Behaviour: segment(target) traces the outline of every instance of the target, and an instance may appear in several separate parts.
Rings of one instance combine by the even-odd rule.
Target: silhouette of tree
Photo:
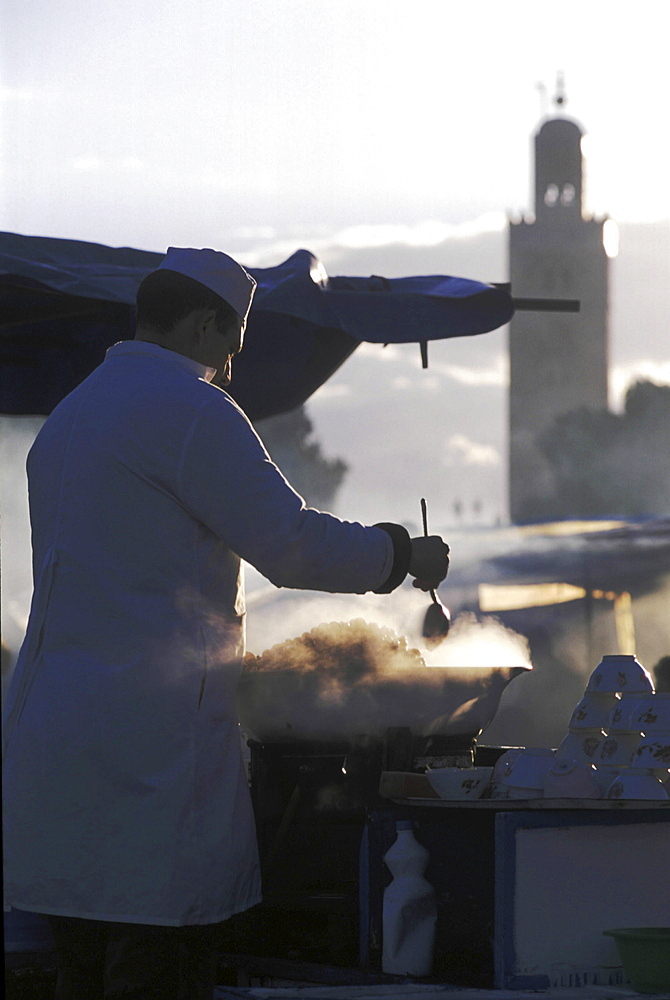
[[[624,413],[617,414],[604,410],[579,409],[560,417],[538,439],[538,443],[553,472],[555,487],[554,508],[546,513],[551,516],[560,516],[566,512],[579,516],[603,516],[616,514],[626,516],[663,515],[670,513],[670,385],[659,385],[650,381],[637,381],[627,391]]]
[[[310,506],[328,510],[332,505],[348,469],[346,462],[339,458],[331,459],[324,457],[320,444],[313,436],[313,425],[303,405],[290,412],[258,422],[256,428],[269,453],[291,484],[305,499]]]

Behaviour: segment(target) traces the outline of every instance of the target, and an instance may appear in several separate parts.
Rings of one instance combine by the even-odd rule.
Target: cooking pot
[[[301,672],[288,669],[243,672],[238,689],[237,701],[240,723],[248,736],[260,742],[341,741],[364,735],[382,737],[389,727],[407,727],[417,736],[445,735],[475,738],[491,723],[498,708],[503,691],[513,678],[532,668],[528,666],[505,667],[422,667],[407,673],[400,669],[360,681],[348,687],[335,676],[317,669]]]

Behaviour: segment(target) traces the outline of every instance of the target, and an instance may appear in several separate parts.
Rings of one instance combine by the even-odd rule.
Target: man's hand
[[[427,592],[432,589],[436,589],[439,584],[447,575],[449,564],[449,547],[440,536],[422,536],[411,539],[412,551],[409,569],[409,574],[414,577],[413,586]]]

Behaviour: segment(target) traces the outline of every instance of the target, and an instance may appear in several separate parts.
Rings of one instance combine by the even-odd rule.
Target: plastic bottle
[[[436,915],[436,892],[423,875],[429,859],[429,852],[415,840],[413,821],[396,821],[397,838],[383,859],[394,878],[384,892],[383,905],[383,933],[382,968],[385,973],[420,977],[429,975],[432,968],[435,937]]]

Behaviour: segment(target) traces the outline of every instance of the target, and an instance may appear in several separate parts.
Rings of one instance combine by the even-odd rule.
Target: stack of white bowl
[[[558,748],[554,767],[549,775],[545,793],[546,797],[580,797],[601,798],[603,792],[598,780],[595,764],[599,751],[606,737],[605,725],[613,708],[620,702],[616,691],[603,691],[587,687],[583,696],[571,715],[567,735]]]
[[[644,734],[637,723],[636,718],[640,695],[640,691],[622,696],[619,702],[612,710],[605,725],[606,736],[599,749],[596,762],[599,783],[607,797],[621,797],[616,791],[610,796],[610,791],[614,781],[630,770],[633,764],[634,753]]]
[[[584,696],[573,713],[568,735],[557,751],[557,759],[566,760],[571,756],[583,762],[587,758],[595,767],[595,776],[602,795],[612,798],[660,799],[668,794],[644,754],[663,753],[663,743],[657,748],[646,748],[646,734],[643,719],[653,716],[650,705],[656,705],[652,678],[634,655],[613,654],[604,656],[589,679]],[[666,751],[670,754],[670,703],[667,704],[668,724]]]
[[[572,713],[567,735],[555,752],[545,748],[512,748],[499,758],[493,770],[488,796],[495,799],[584,798],[670,799],[670,694],[655,695],[651,676],[633,655],[612,654],[604,656],[590,677],[584,695]]]
[[[596,799],[602,797],[602,792],[597,780],[595,766],[589,763],[581,762],[574,759],[564,759],[555,761],[545,777],[544,786],[544,798],[579,798]]]
[[[670,693],[650,693],[639,699],[631,716],[632,722],[643,734],[634,751],[626,782],[620,787],[616,782],[612,789],[613,797],[633,797],[662,799],[670,796]]]
[[[602,744],[606,737],[605,726],[612,710],[619,704],[618,694],[613,691],[594,691],[587,688],[584,695],[573,711],[569,722],[568,733],[558,748],[556,754],[557,761],[574,761],[589,765],[595,764]]]

